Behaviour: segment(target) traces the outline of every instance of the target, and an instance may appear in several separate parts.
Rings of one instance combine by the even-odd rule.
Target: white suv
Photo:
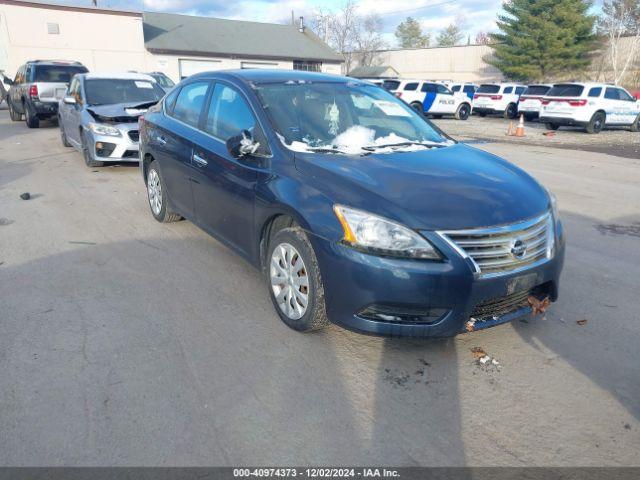
[[[482,84],[475,93],[473,98],[473,112],[483,117],[489,114],[501,114],[506,118],[512,119],[516,117],[518,112],[517,105],[521,94],[526,90],[526,86],[512,83],[497,84]]]
[[[519,98],[518,107],[518,116],[522,114],[527,121],[531,121],[539,117],[540,112],[544,95],[553,87],[553,85],[545,84],[537,84],[533,85],[529,85]]]
[[[567,83],[555,85],[545,96],[542,102],[542,109],[540,115],[540,121],[545,123],[547,128],[551,130],[556,130],[563,125],[584,127],[588,133],[598,133],[606,126],[628,126],[634,132],[640,131],[640,101],[631,96],[625,89],[611,84],[593,83]]]
[[[471,103],[467,95],[461,92],[453,92],[442,83],[436,82],[416,81],[403,81],[396,90],[395,94],[419,112],[436,118],[440,118],[445,115],[452,115],[457,119],[462,120],[466,120],[469,116],[471,112]]]

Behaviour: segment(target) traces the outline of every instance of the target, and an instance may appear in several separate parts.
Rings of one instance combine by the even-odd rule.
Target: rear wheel
[[[554,130],[552,131],[558,130],[559,126],[558,124],[550,123],[551,122],[546,122],[545,124],[545,128],[548,130]]]
[[[471,112],[471,108],[469,104],[463,103],[458,108],[455,114],[455,118],[458,120],[467,120]]]
[[[146,179],[148,198],[149,203],[152,214],[156,220],[162,223],[168,223],[180,220],[182,217],[168,208],[168,204],[165,185],[159,170],[157,162],[153,161],[149,166],[147,170]]]
[[[512,119],[516,118],[517,114],[517,105],[513,103],[510,103],[507,107],[504,112],[504,118],[508,119]]]
[[[605,125],[606,117],[603,112],[596,112],[592,117],[588,124],[587,123],[586,129],[587,133],[592,134],[597,134],[601,132]]]
[[[637,116],[633,124],[631,125],[630,130],[632,132],[640,132],[640,115]]]
[[[267,258],[268,264],[266,269],[268,285],[272,301],[277,312],[283,322],[292,329],[303,332],[307,332],[320,329],[329,323],[326,314],[324,291],[316,256],[312,246],[303,230],[298,227],[290,227],[278,231],[270,240]]]
[[[25,121],[28,128],[39,128],[40,121],[35,112],[28,102],[23,102],[24,109],[25,115]]]
[[[422,114],[423,112],[423,107],[421,103],[419,102],[414,102],[410,104],[411,107],[419,113]]]

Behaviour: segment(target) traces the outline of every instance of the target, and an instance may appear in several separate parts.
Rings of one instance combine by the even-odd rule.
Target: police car
[[[502,114],[505,118],[514,119],[517,115],[518,109],[517,105],[521,94],[526,90],[526,86],[512,83],[497,83],[495,84],[482,84],[475,93],[473,99],[473,112],[483,117],[489,114]]]
[[[396,95],[418,111],[426,115],[429,115],[435,118],[440,118],[445,115],[452,115],[457,119],[462,120],[466,120],[469,116],[471,112],[471,103],[466,94],[460,92],[454,93],[442,83],[412,80],[404,80],[399,86],[395,92]]]
[[[545,123],[548,129],[555,130],[564,125],[584,127],[587,132],[592,134],[599,133],[603,128],[611,126],[628,126],[634,132],[640,131],[640,101],[633,97],[625,89],[611,84],[593,83],[567,83],[555,85],[543,98],[540,116],[540,121]]]
[[[466,94],[469,98],[469,100],[473,100],[473,97],[479,86],[475,84],[467,83],[453,83],[447,86],[455,93],[458,92],[462,92]]]
[[[522,114],[527,121],[530,121],[538,118],[542,104],[543,96],[554,86],[549,84],[536,84],[534,85],[529,85],[520,97],[518,105],[518,117]]]

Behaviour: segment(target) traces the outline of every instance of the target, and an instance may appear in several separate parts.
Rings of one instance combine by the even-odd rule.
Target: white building
[[[0,0],[0,71],[4,70],[7,76],[12,77],[20,65],[29,60],[50,59],[81,61],[90,71],[111,71],[134,70],[143,72],[162,71],[175,81],[199,71],[236,68],[275,68],[315,70],[340,74],[342,58],[305,27],[218,19],[205,17],[115,10],[92,7],[75,7],[66,5],[18,0]]]

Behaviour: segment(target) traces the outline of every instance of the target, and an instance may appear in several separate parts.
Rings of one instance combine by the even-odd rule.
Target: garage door
[[[203,60],[193,60],[179,59],[179,64],[180,78],[181,80],[187,77],[197,73],[214,70],[220,70],[221,61]]]

